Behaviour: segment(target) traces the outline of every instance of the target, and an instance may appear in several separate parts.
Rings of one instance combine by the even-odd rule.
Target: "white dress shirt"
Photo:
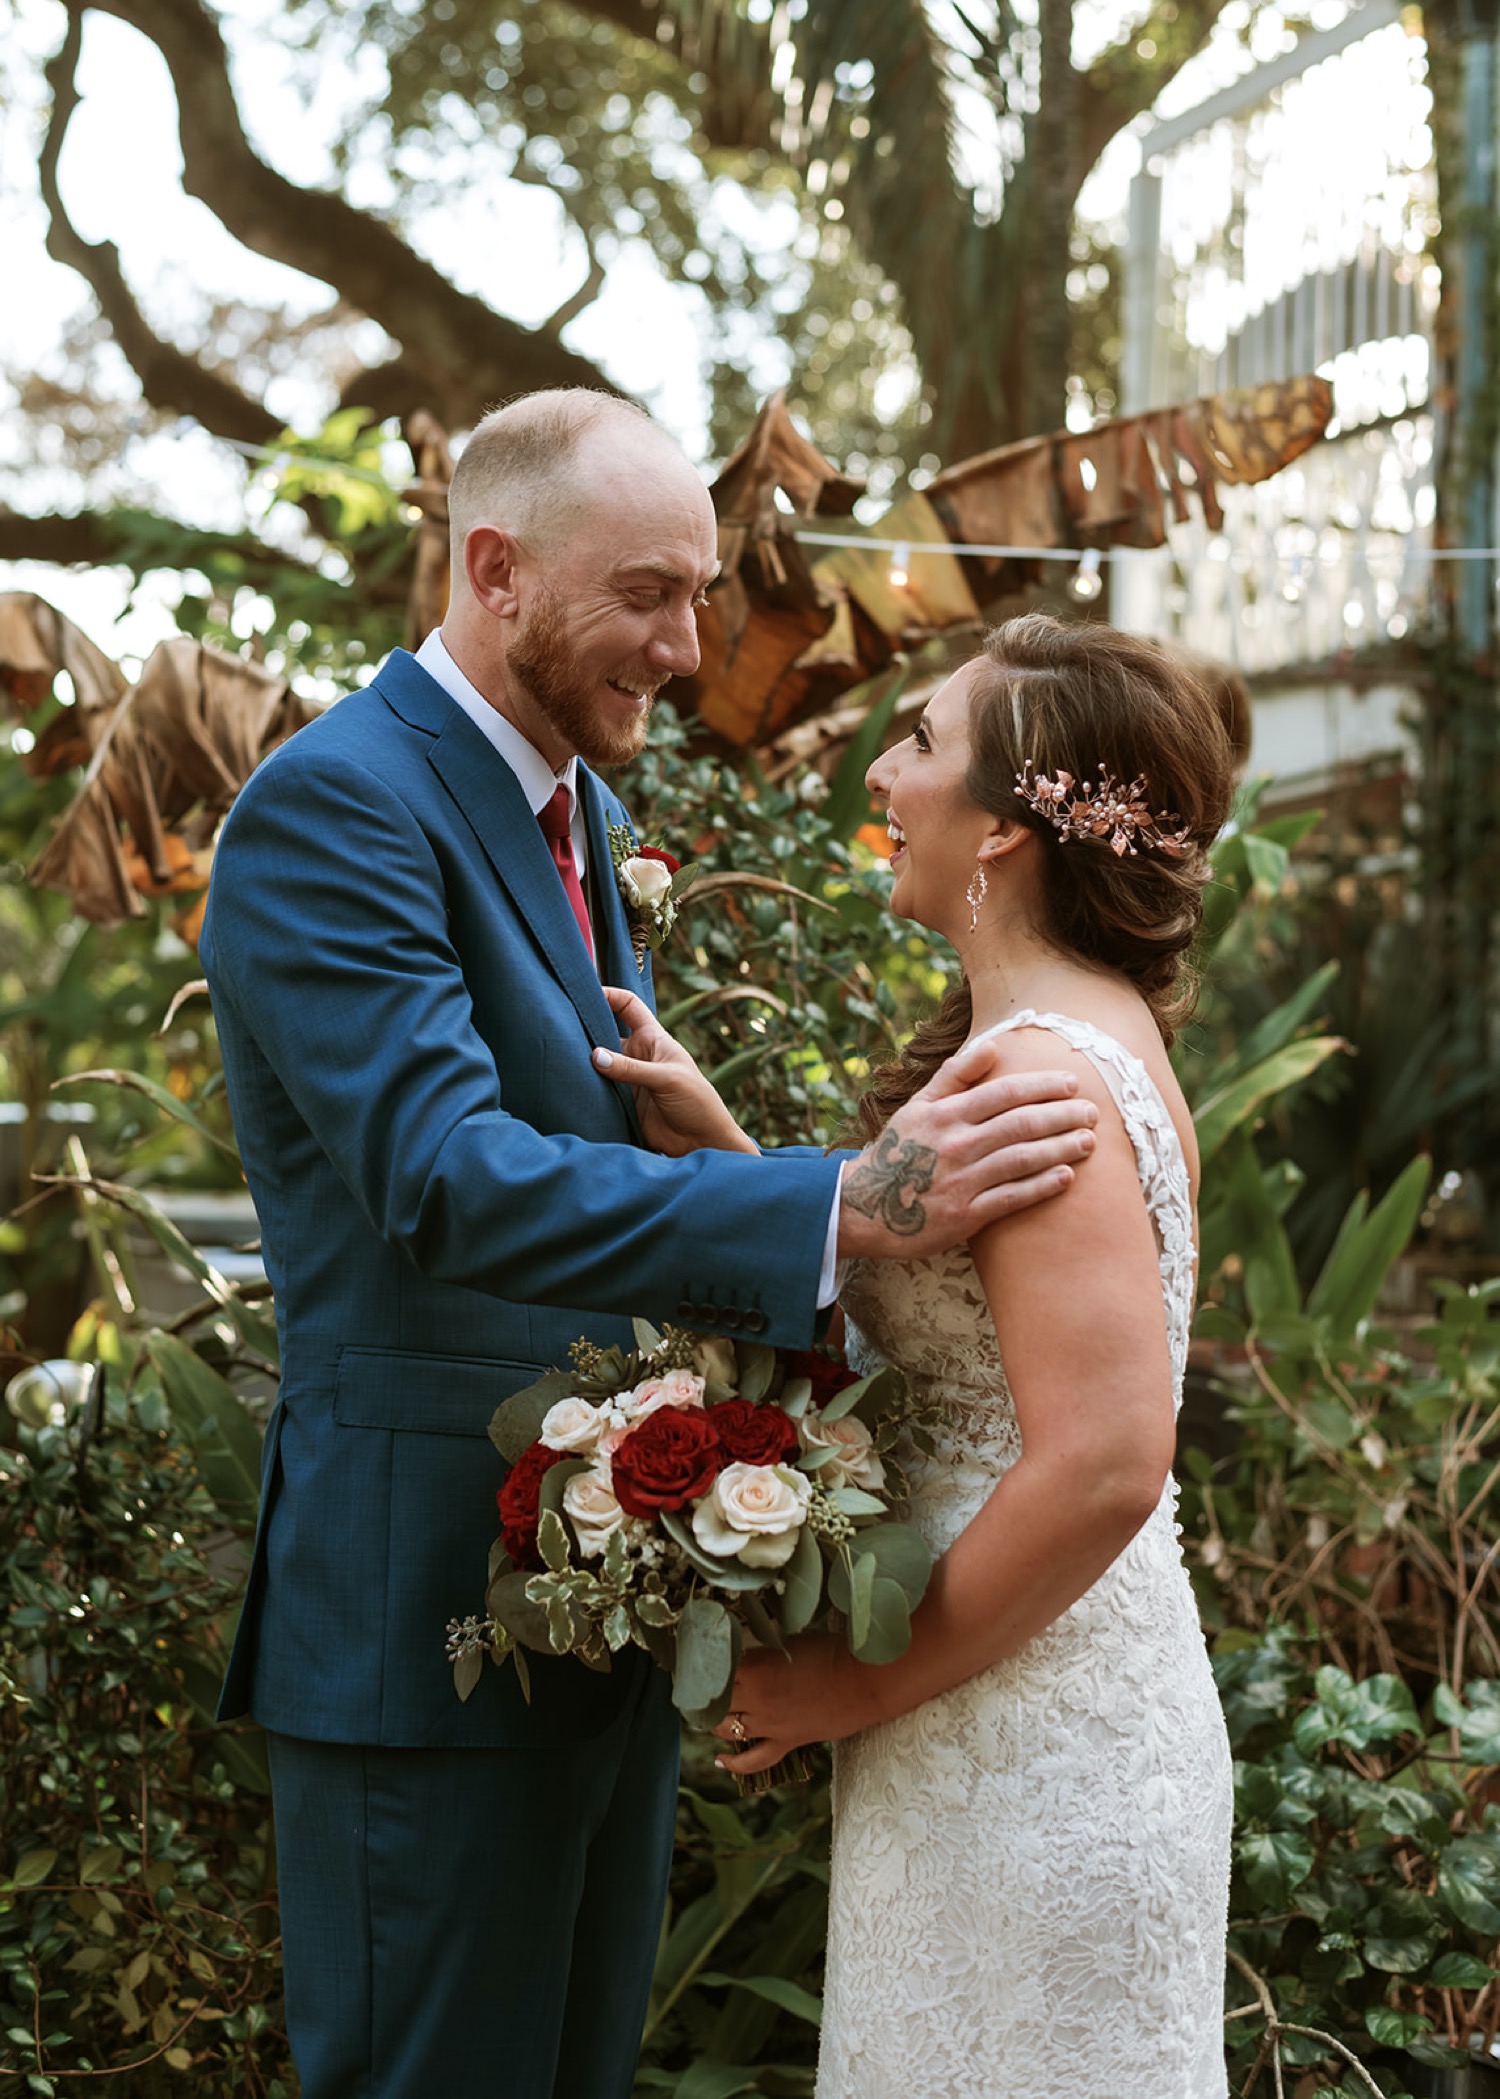
[[[428,634],[415,653],[415,659],[479,729],[514,774],[534,815],[548,804],[560,783],[569,791],[570,838],[581,885],[587,873],[587,839],[576,782],[578,760],[574,754],[556,774],[522,732],[474,687],[447,650],[437,628]],[[836,1251],[842,1171],[836,1187],[824,1244],[817,1300],[820,1310],[834,1303],[841,1275]]]

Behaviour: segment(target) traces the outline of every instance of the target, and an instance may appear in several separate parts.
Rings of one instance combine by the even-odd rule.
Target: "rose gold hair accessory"
[[[1148,781],[1141,775],[1127,786],[1117,782],[1101,760],[1097,786],[1090,781],[1076,782],[1072,774],[1060,768],[1055,778],[1037,774],[1029,758],[1016,776],[1015,793],[1056,828],[1063,841],[1092,837],[1105,838],[1115,855],[1136,854],[1141,848],[1177,855],[1187,851],[1191,842],[1187,826],[1174,831],[1162,827],[1182,822],[1174,813],[1162,812],[1152,816],[1144,799]]]

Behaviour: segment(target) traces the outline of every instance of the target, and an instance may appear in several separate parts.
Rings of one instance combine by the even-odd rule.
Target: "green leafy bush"
[[[107,1328],[92,1335],[96,1357],[80,1407],[15,1402],[0,1459],[0,1807],[5,1835],[0,1876],[0,2074],[41,2095],[70,2089],[87,2072],[91,2089],[145,2099],[162,2092],[231,2091],[273,2099],[286,2092],[267,1782],[258,1742],[212,1726],[226,1620],[243,1568],[243,1541],[204,1489],[149,1356],[127,1382],[117,1335]]]
[[[653,966],[661,1021],[689,1046],[746,1128],[762,1143],[829,1143],[842,1136],[870,1059],[886,1055],[946,982],[946,965],[885,906],[889,879],[852,837],[870,812],[862,778],[872,753],[861,740],[851,747],[830,790],[814,779],[811,796],[758,775],[751,760],[739,766],[693,748],[688,730],[666,703],[657,703],[649,746],[619,783],[642,839],[700,863],[701,872]]]
[[[1330,1663],[1315,1668],[1308,1644],[1283,1625],[1263,1633],[1226,1634],[1216,1646],[1214,1665],[1235,1755],[1236,1824],[1231,1912],[1231,1983],[1244,1983],[1228,2023],[1230,2063],[1236,2091],[1274,2049],[1288,2066],[1318,2066],[1340,2082],[1316,2087],[1323,2099],[1350,2094],[1406,2092],[1408,2064],[1439,2065],[1467,2062],[1469,2035],[1500,2026],[1495,1959],[1500,1927],[1500,1812],[1489,1802],[1500,1757],[1500,1681],[1470,1682],[1462,1699],[1440,1684],[1421,1709],[1403,1680],[1385,1673],[1357,1680]]]

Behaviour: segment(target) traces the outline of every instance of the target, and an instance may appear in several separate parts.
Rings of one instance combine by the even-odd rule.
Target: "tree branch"
[[[0,562],[43,562],[59,566],[129,566],[137,575],[151,568],[202,569],[212,574],[225,560],[233,564],[235,579],[260,588],[285,579],[289,570],[316,576],[316,569],[292,555],[269,546],[250,535],[195,530],[174,519],[132,509],[64,515],[31,516],[0,505]],[[153,546],[163,550],[159,559],[151,552]]]
[[[139,377],[147,398],[156,406],[190,416],[215,433],[253,444],[268,443],[280,431],[280,422],[241,388],[158,336],[149,325],[126,284],[114,243],[87,243],[72,224],[61,197],[57,174],[64,136],[79,99],[74,76],[81,46],[82,13],[70,11],[63,43],[45,70],[53,102],[39,162],[39,190],[50,216],[45,247],[54,260],[77,271],[91,287],[115,341]]]
[[[495,396],[552,384],[610,385],[595,365],[567,350],[548,332],[524,328],[453,285],[390,227],[331,191],[299,187],[261,161],[246,137],[229,77],[228,58],[218,21],[199,0],[64,0],[72,17],[91,4],[131,25],[156,44],[168,66],[177,96],[185,191],[204,202],[229,232],[247,246],[332,287],[352,306],[375,319],[404,346],[401,368],[412,373],[413,392],[405,407],[426,406],[450,427],[465,425]],[[358,398],[358,381],[344,391]]]

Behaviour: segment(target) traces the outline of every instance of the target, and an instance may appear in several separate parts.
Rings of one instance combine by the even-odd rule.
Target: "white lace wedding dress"
[[[836,1749],[830,1930],[817,2099],[1224,2099],[1223,1982],[1231,1810],[1228,1742],[1178,1541],[1171,1483],[1144,1528],[1084,1597],[1021,1652],[905,1715],[851,1738]],[[949,1426],[934,1456],[912,1466],[912,1519],[937,1555],[964,1529],[1020,1452],[1019,1433],[987,1304],[966,1250],[919,1263],[859,1263],[841,1293],[859,1368],[890,1360],[941,1404]],[[1158,1236],[1174,1378],[1179,1398],[1192,1310],[1194,1253],[1187,1167],[1165,1103],[1140,1061],[1088,1023],[1026,1011],[1003,1025],[1048,1028],[1099,1066],[1120,1105]],[[1108,1335],[1099,1335],[1099,1377],[1109,1377]]]

